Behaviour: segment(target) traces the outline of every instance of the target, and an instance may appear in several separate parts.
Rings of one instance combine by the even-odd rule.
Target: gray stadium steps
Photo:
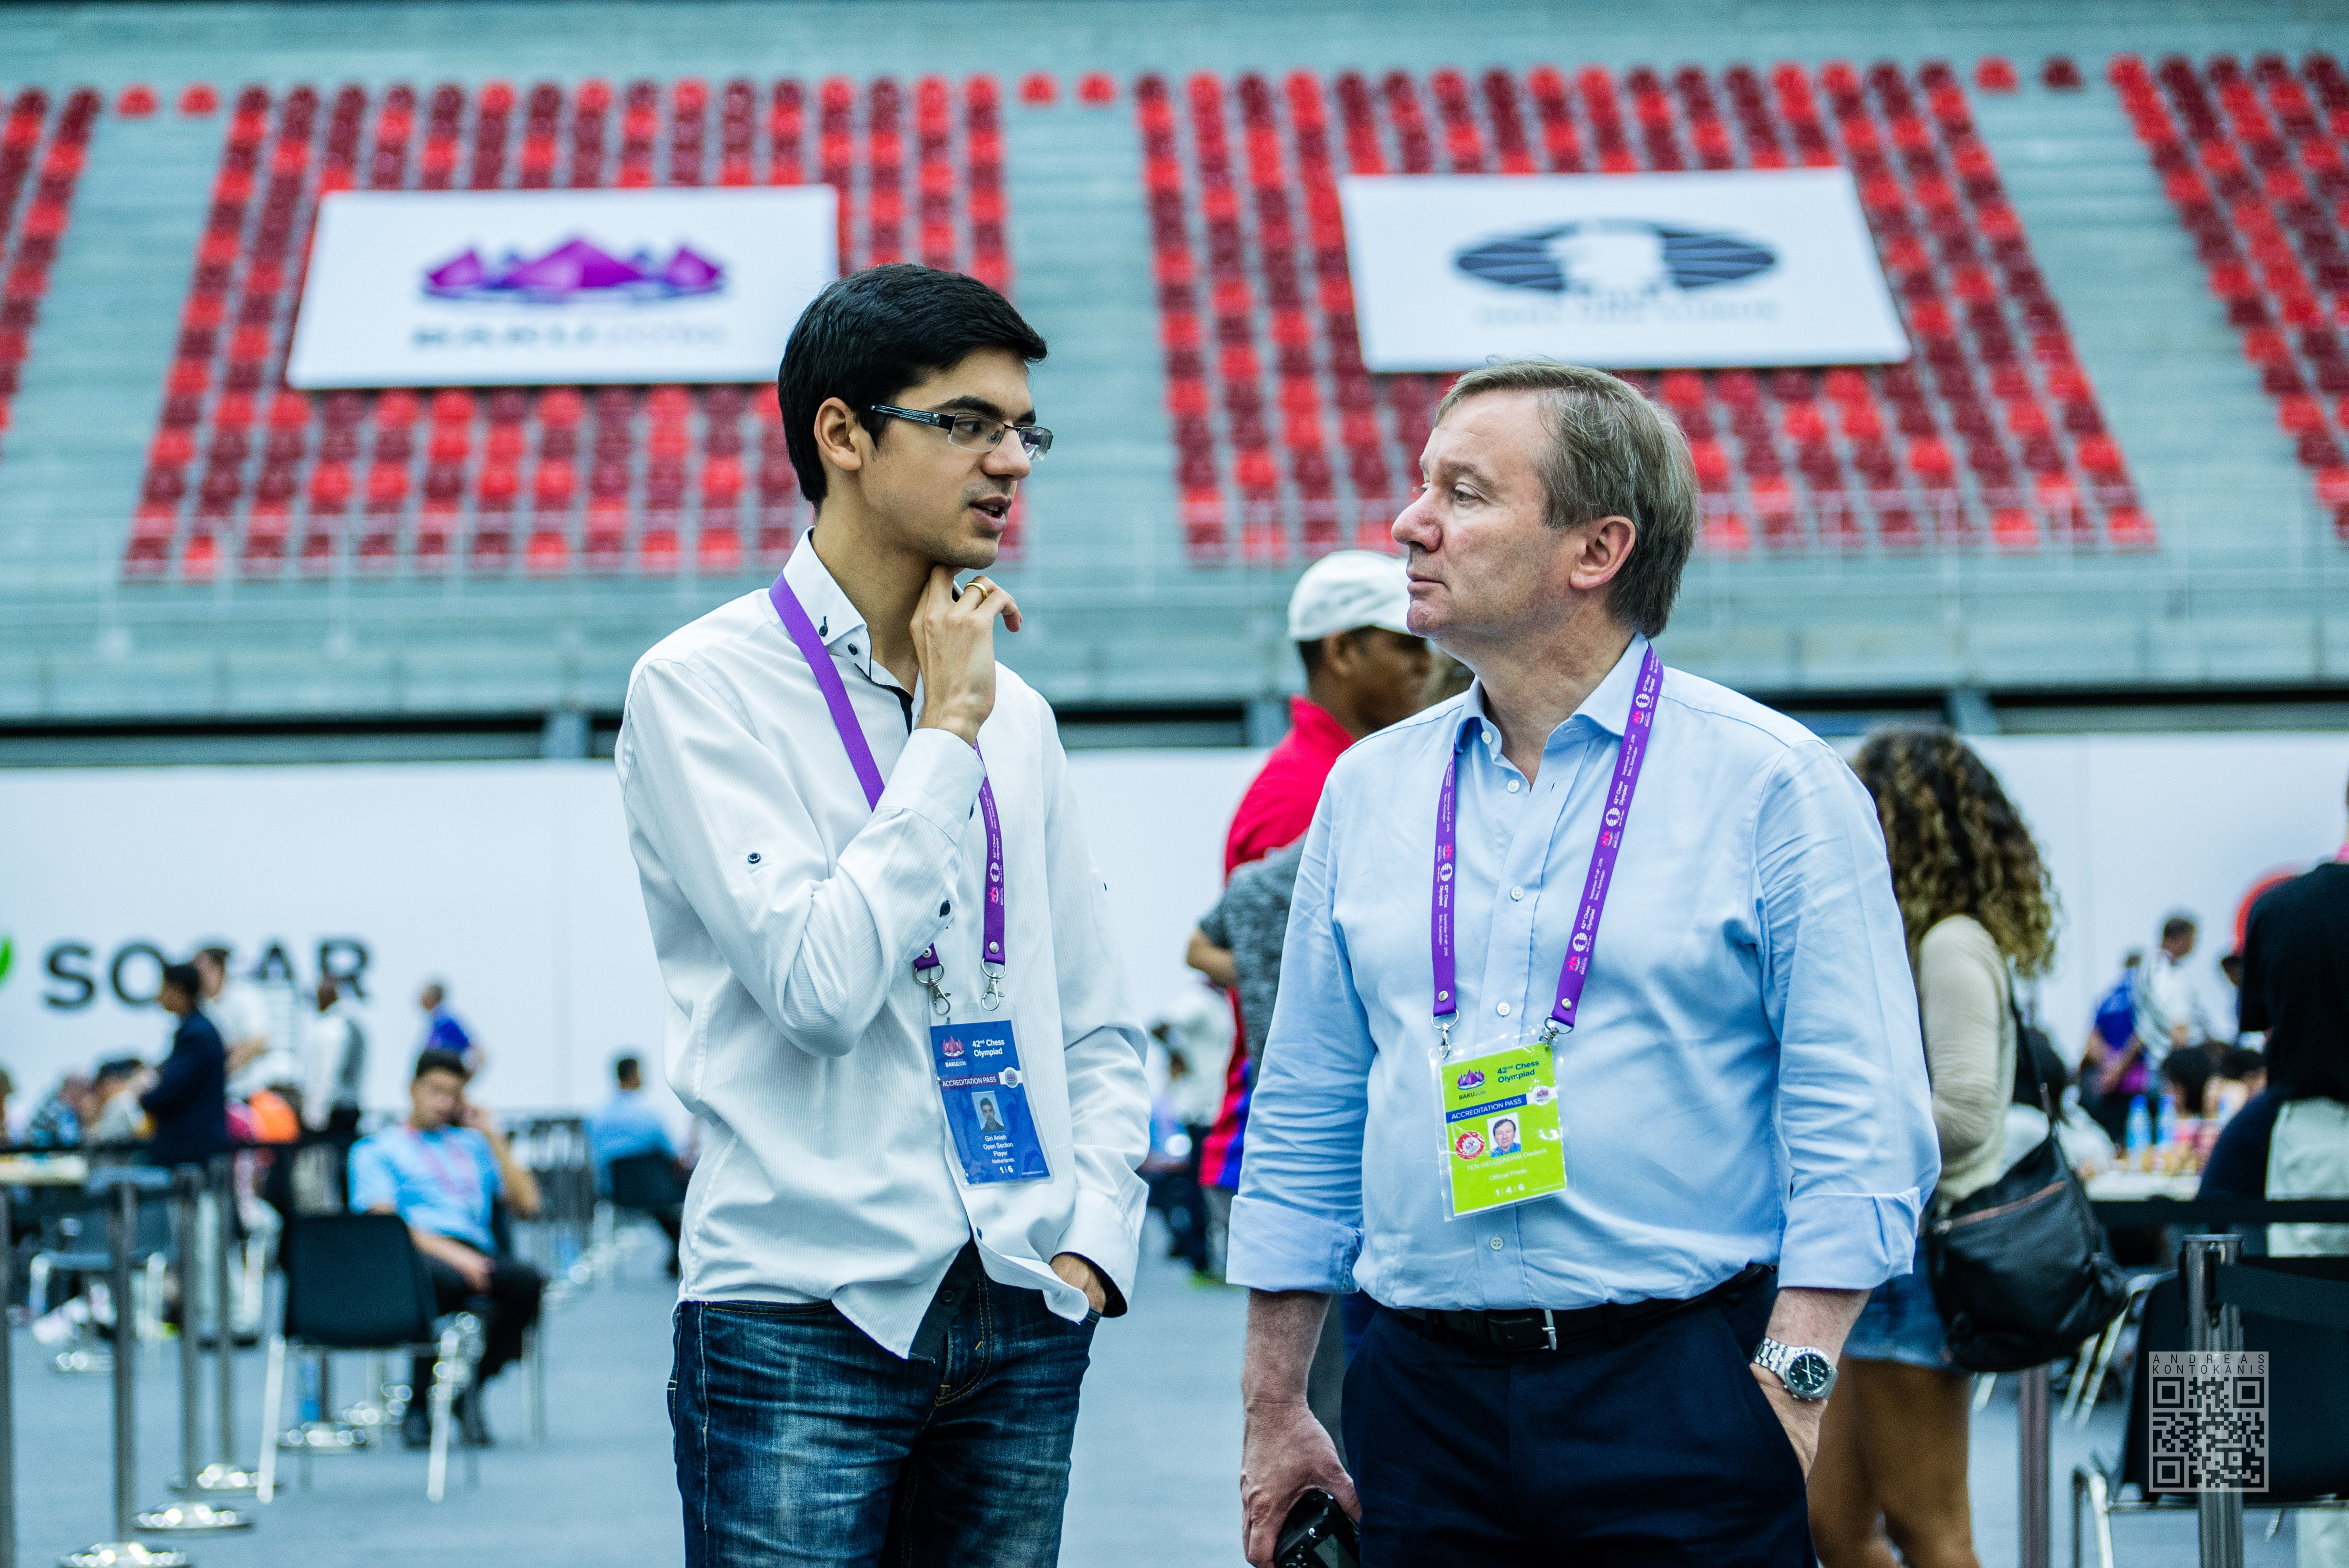
[[[339,83],[592,74],[916,75],[926,69],[1112,73],[1408,67],[1750,61],[2010,57],[2027,73],[2046,52],[2075,51],[2094,81],[2108,49],[2349,49],[2338,15],[2277,0],[2213,8],[2192,0],[2092,0],[2057,12],[2012,0],[1958,9],[1820,3],[1757,7],[1676,0],[1567,25],[1554,6],[1232,3],[1045,0],[1009,16],[948,2],[639,5],[420,0],[407,5],[12,6],[0,11],[0,52],[16,78],[105,88],[151,79],[169,99],[184,80]],[[2160,554],[2135,561],[1701,562],[1667,647],[1678,663],[1746,688],[1778,693],[1934,693],[1944,688],[2339,683],[2345,653],[2332,601],[2349,580],[2335,545],[2280,556],[2233,513],[2279,480],[2307,495],[2106,88],[1975,104],[2163,534]],[[0,562],[0,720],[616,708],[636,652],[734,587],[576,582],[496,586],[125,590],[115,573],[223,121],[180,121],[168,111],[145,125],[102,119],[0,470],[0,533],[42,525],[40,560]],[[1295,679],[1278,614],[1290,573],[1182,563],[1150,314],[1130,104],[1113,106],[1008,111],[1019,293],[1059,346],[1037,386],[1069,443],[1036,490],[1019,592],[1040,614],[1013,660],[1062,704],[1245,703]],[[2211,519],[2193,496],[2214,478],[2237,506]],[[2101,277],[2100,246],[2131,242],[2126,275]],[[91,518],[67,541],[47,526],[69,513]]]

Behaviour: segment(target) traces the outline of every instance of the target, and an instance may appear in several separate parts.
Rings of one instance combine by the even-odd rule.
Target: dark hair
[[[1679,425],[1632,385],[1600,370],[1538,358],[1493,362],[1461,377],[1438,406],[1437,423],[1465,398],[1491,392],[1526,391],[1537,394],[1550,424],[1550,444],[1535,458],[1546,491],[1547,525],[1560,531],[1609,516],[1624,516],[1636,529],[1635,543],[1608,587],[1608,609],[1617,621],[1652,638],[1664,631],[1696,538],[1698,486],[1686,438]]]
[[[620,1056],[614,1060],[613,1069],[616,1081],[640,1076],[641,1065],[639,1058],[632,1054]]]
[[[2220,1061],[2218,1075],[2230,1080],[2241,1081],[2252,1074],[2266,1071],[2266,1060],[2261,1051],[2251,1047],[2236,1047],[2229,1048]]]
[[[2204,1115],[2207,1087],[2213,1075],[2213,1065],[2209,1055],[2201,1049],[2172,1050],[2163,1060],[2161,1074],[2175,1088],[2184,1114],[2196,1117]]]
[[[1914,962],[1926,933],[1942,919],[1962,914],[1974,918],[2021,975],[2044,974],[2054,958],[2056,908],[2054,889],[2030,832],[1991,770],[1952,731],[1936,726],[1881,729],[1867,738],[1852,766],[1878,806],[1893,885]]]
[[[420,1052],[416,1062],[413,1078],[418,1080],[431,1072],[450,1072],[465,1081],[470,1081],[471,1070],[460,1053],[432,1047]]]
[[[225,972],[231,957],[231,948],[217,944],[209,944],[198,949],[193,956],[208,958]]]
[[[1298,641],[1296,646],[1309,681],[1318,676],[1326,655],[1328,637]],[[1356,628],[1330,634],[1351,642],[1361,628]]]
[[[202,975],[191,961],[167,965],[162,968],[160,978],[162,986],[180,989],[191,999],[202,996]]]
[[[142,1059],[135,1057],[126,1057],[107,1060],[98,1065],[93,1073],[93,1084],[101,1084],[113,1080],[133,1076],[142,1070],[146,1065]]]
[[[870,268],[828,284],[800,317],[788,340],[777,379],[778,400],[791,459],[804,496],[820,509],[827,486],[812,428],[817,409],[829,398],[837,397],[856,412],[877,445],[890,419],[869,411],[933,373],[948,369],[979,348],[1003,348],[1031,363],[1046,358],[1047,344],[1000,294],[970,276],[903,263]]]
[[[2166,918],[2161,928],[2161,936],[2164,942],[2196,934],[2198,929],[2196,922],[2180,914]]]

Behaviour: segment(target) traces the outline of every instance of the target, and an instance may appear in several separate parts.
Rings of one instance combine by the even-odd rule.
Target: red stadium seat
[[[688,502],[703,508],[696,569],[710,574],[771,564],[789,547],[803,509],[786,461],[747,483],[745,433],[775,426],[771,387],[616,389],[589,397],[574,388],[434,389],[306,397],[280,388],[299,246],[320,193],[347,189],[796,183],[813,175],[833,181],[854,198],[842,232],[843,267],[909,254],[1009,287],[999,84],[982,73],[962,81],[776,83],[585,79],[569,93],[552,81],[338,90],[246,88],[237,98],[157,435],[185,446],[177,460],[151,463],[140,507],[248,523],[233,570],[271,561],[250,523],[301,501],[314,521],[299,543],[305,571],[335,570],[344,537],[333,520],[360,506],[372,521],[356,538],[352,564],[364,570],[441,570],[454,560],[466,515],[469,570],[502,571],[519,551],[529,571],[674,570],[686,552],[673,514]],[[0,415],[47,272],[16,268],[1,286],[0,356]],[[618,523],[595,516],[574,535],[572,510],[595,493],[623,507]],[[55,169],[78,170],[79,132],[63,115]],[[259,424],[267,431],[225,459],[217,434]],[[747,505],[759,506],[757,562],[744,560]],[[36,214],[51,253],[64,210],[43,206]],[[527,506],[540,521],[518,544],[511,514]],[[191,88],[183,110],[213,113],[218,97]],[[124,571],[144,571],[154,546],[135,542]],[[822,168],[808,169],[809,135],[821,129]],[[188,472],[200,442],[212,459],[198,476]]]

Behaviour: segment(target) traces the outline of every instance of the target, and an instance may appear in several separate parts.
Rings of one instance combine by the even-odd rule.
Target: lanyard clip
[[[1449,1059],[1451,1053],[1451,1033],[1454,1020],[1453,1016],[1447,1016],[1435,1020],[1440,1038],[1436,1052],[1436,1061],[1442,1062]]]
[[[980,999],[982,1006],[990,1010],[997,1008],[1003,999],[1000,967],[983,966],[986,981],[986,988]]]
[[[930,992],[932,1012],[941,1017],[949,1017],[951,1014],[951,995],[943,985],[943,963],[936,963],[926,968],[917,967],[915,971],[916,979]]]
[[[1538,1043],[1547,1046],[1554,1047],[1557,1040],[1563,1035],[1571,1032],[1572,1026],[1553,1016],[1547,1020],[1537,1037]]]

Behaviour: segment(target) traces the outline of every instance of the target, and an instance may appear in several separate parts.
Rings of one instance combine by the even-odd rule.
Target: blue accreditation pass
[[[968,1184],[1049,1179],[1050,1171],[1029,1109],[1019,1056],[1009,1020],[947,1024],[930,1027],[934,1062],[947,1120]]]

